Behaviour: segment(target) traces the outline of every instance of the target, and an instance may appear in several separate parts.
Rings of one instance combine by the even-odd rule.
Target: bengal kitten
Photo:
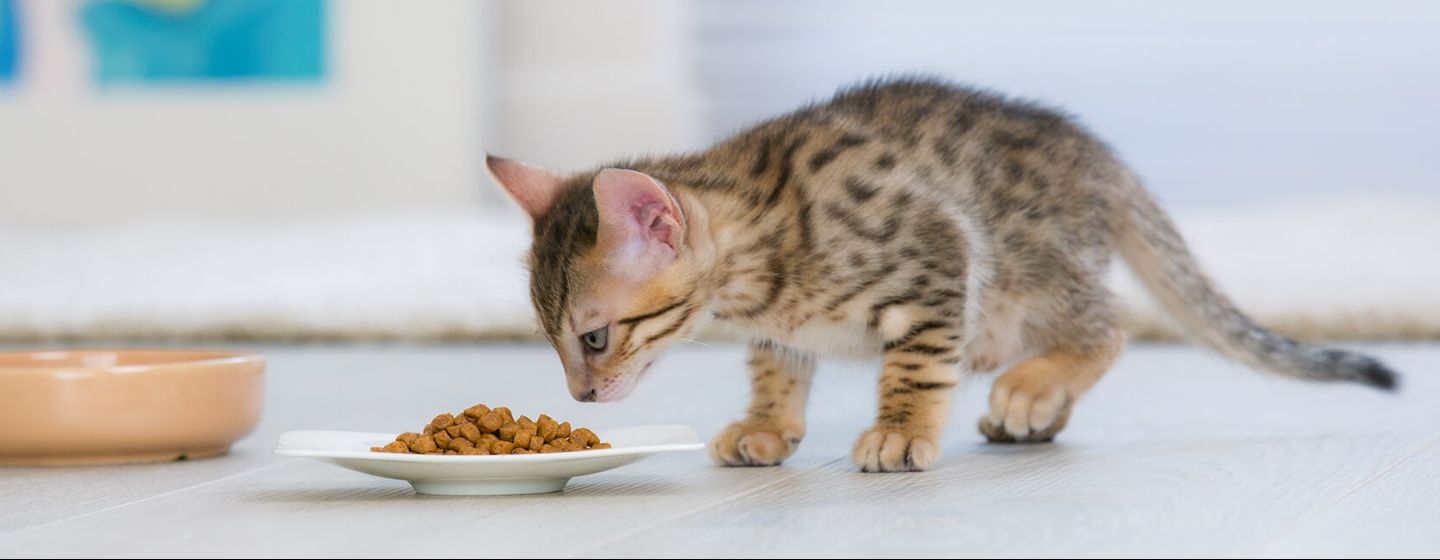
[[[1397,375],[1370,356],[1298,342],[1267,330],[1239,311],[1202,272],[1169,219],[1112,151],[1068,117],[1043,107],[936,81],[909,79],[868,83],[839,92],[832,100],[762,123],[699,153],[622,161],[577,175],[563,175],[500,157],[487,158],[492,174],[533,219],[531,294],[543,331],[561,356],[572,396],[581,401],[612,401],[624,397],[665,348],[713,319],[747,333],[752,389],[747,416],[713,438],[711,456],[722,465],[776,466],[792,454],[806,432],[805,407],[817,356],[883,356],[876,423],[854,445],[853,463],[868,472],[915,471],[935,466],[953,389],[965,374],[1010,366],[995,382],[979,429],[991,442],[1046,442],[1064,428],[1077,401],[1113,363],[1124,344],[1113,296],[1104,283],[1112,252],[1119,252],[1148,288],[1193,336],[1225,355],[1270,372],[1311,380],[1351,381],[1391,390]]]

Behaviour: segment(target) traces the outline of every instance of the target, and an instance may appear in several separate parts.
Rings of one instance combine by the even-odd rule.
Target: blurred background
[[[622,0],[605,2],[306,0],[0,0],[0,344],[130,340],[461,341],[535,337],[521,261],[530,231],[483,171],[486,151],[566,170],[579,170],[623,155],[696,150],[748,124],[829,96],[836,88],[869,77],[922,72],[1060,106],[1110,143],[1161,198],[1220,283],[1263,321],[1299,336],[1350,339],[1440,339],[1440,157],[1440,4],[1421,1],[1267,3],[1033,2],[1021,4],[904,0],[887,2]],[[1168,337],[1168,325],[1122,271],[1114,278],[1140,337]]]

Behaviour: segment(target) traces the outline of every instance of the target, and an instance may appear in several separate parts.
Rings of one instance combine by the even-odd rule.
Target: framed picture
[[[132,83],[242,81],[316,81],[323,77],[325,65],[325,0],[90,0],[81,5],[79,17],[93,53],[94,78],[102,85]]]
[[[19,60],[21,23],[18,16],[17,0],[0,0],[0,86],[14,80],[18,74]]]

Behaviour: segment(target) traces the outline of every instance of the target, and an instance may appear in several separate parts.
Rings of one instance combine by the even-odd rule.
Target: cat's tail
[[[1307,380],[1355,382],[1386,390],[1394,390],[1397,385],[1397,374],[1375,358],[1361,354],[1297,341],[1268,330],[1240,311],[1227,296],[1218,289],[1199,266],[1171,221],[1146,191],[1137,182],[1130,182],[1122,199],[1118,247],[1121,254],[1145,286],[1181,324],[1186,333],[1226,356],[1262,370]]]

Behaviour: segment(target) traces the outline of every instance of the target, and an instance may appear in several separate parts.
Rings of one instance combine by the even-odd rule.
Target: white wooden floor
[[[1312,385],[1264,378],[1189,347],[1134,347],[1082,405],[1061,443],[1031,447],[987,447],[973,429],[989,379],[977,380],[959,401],[940,469],[923,474],[863,475],[849,465],[849,444],[871,417],[873,375],[855,363],[825,366],[812,399],[810,437],[789,465],[767,469],[712,468],[703,453],[671,455],[573,481],[563,494],[501,498],[417,497],[405,483],[372,478],[318,462],[272,455],[277,434],[297,428],[397,431],[416,428],[433,414],[482,401],[553,415],[597,428],[646,423],[689,423],[707,438],[743,409],[742,349],[731,346],[681,348],[660,364],[630,400],[616,406],[571,403],[548,347],[516,345],[466,348],[281,347],[263,349],[270,358],[268,407],[262,427],[226,458],[156,465],[101,468],[0,468],[0,556],[478,556],[905,556],[1433,556],[1440,553],[1440,345],[1369,347],[1407,374],[1404,391],[1395,397],[1356,387]]]

